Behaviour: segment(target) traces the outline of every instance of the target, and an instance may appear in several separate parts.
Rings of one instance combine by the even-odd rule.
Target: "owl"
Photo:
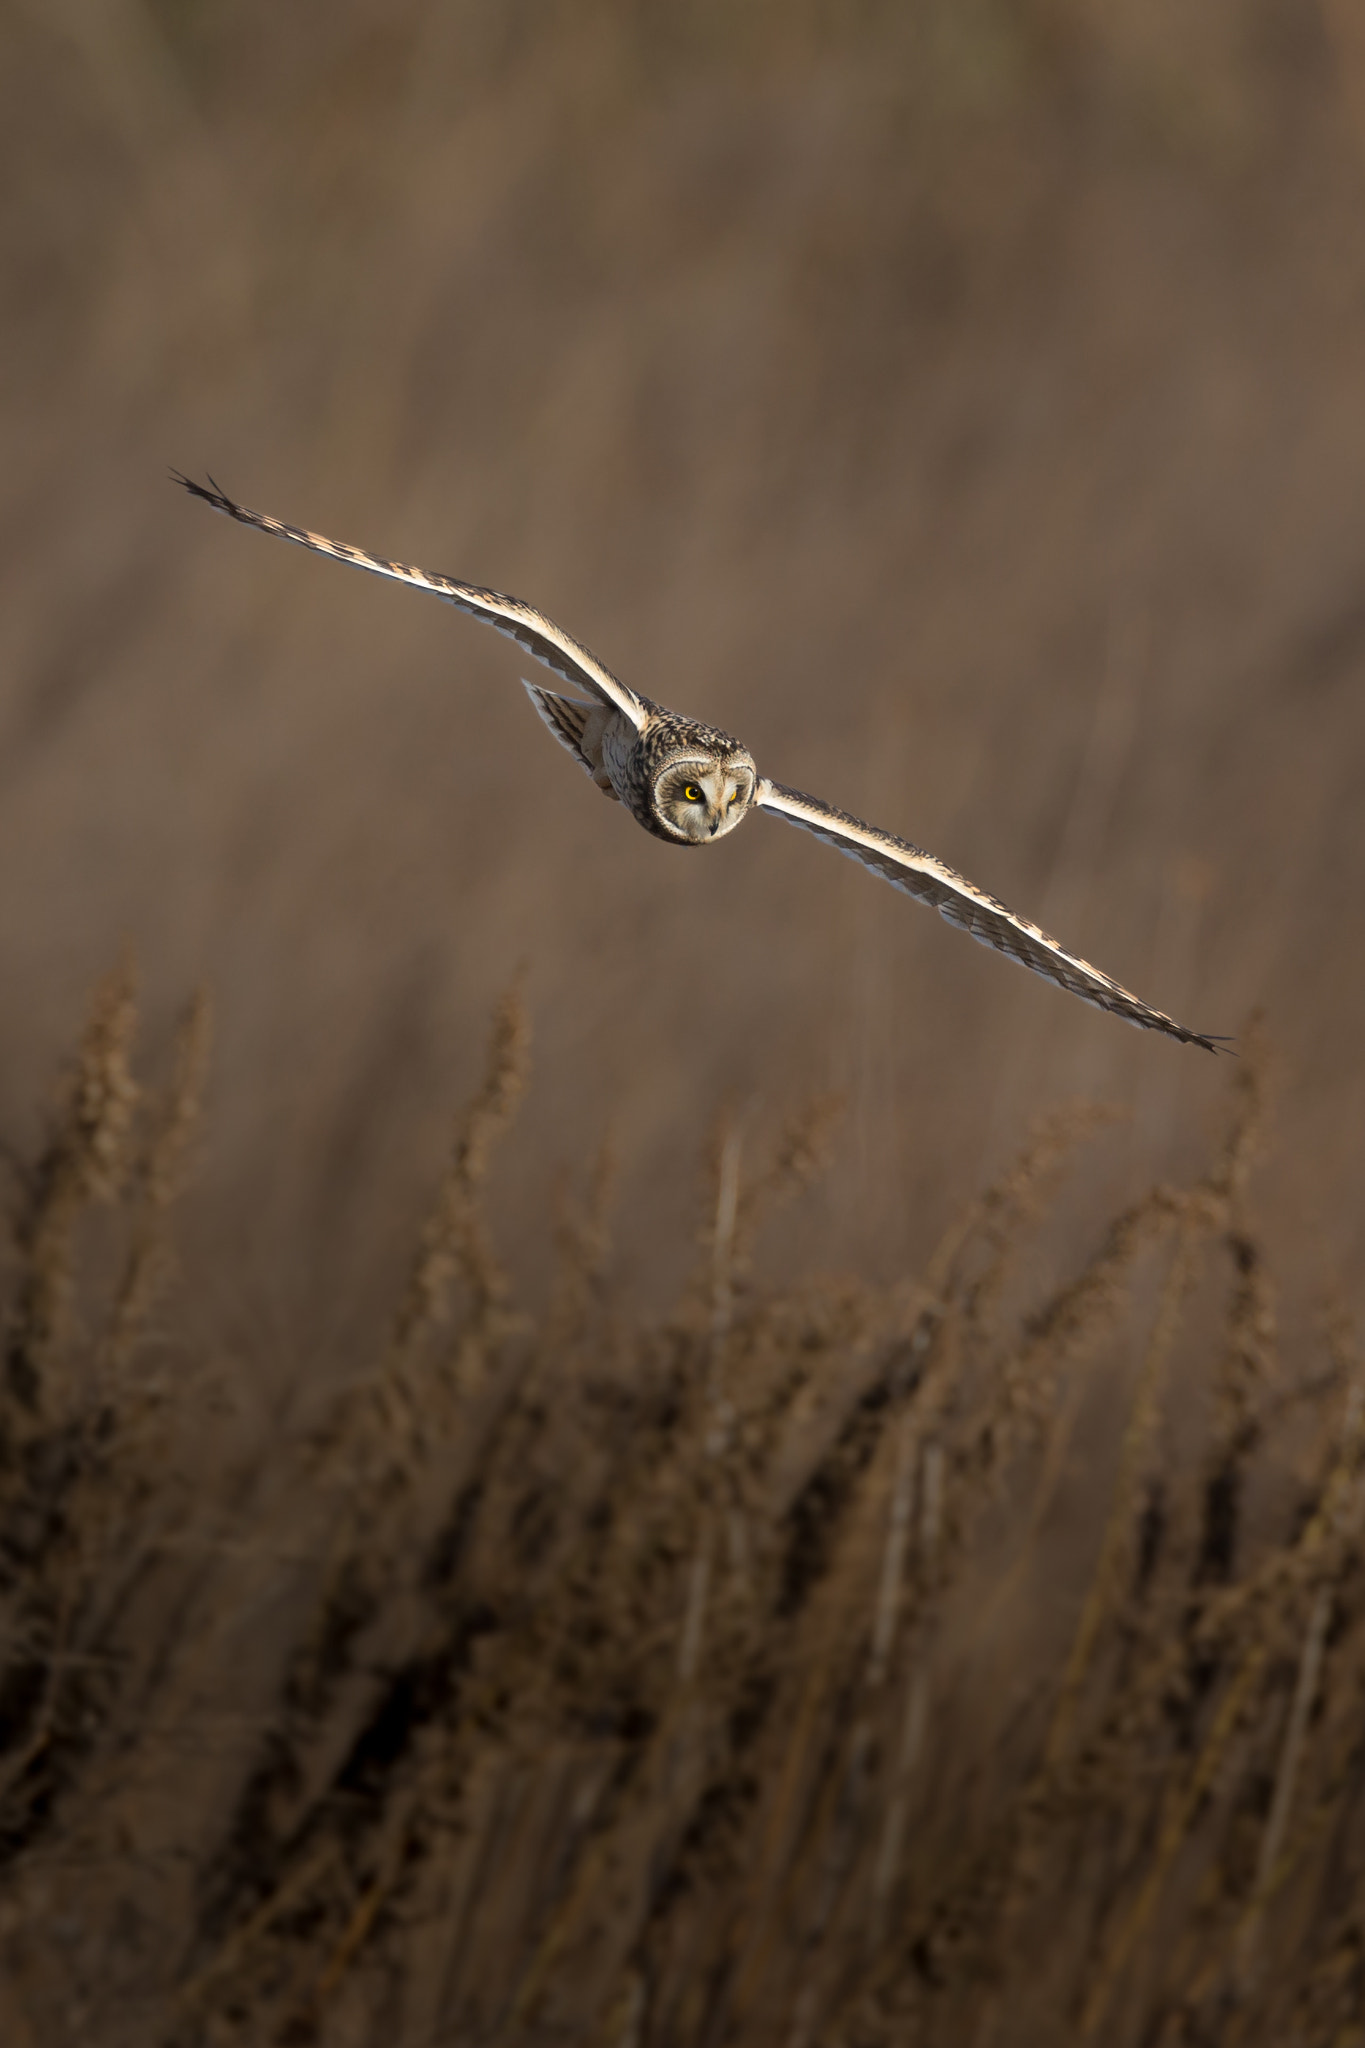
[[[230,499],[210,480],[207,489],[174,471],[173,480],[229,518],[338,561],[434,594],[512,638],[536,660],[583,694],[570,696],[522,679],[534,707],[548,729],[608,798],[620,802],[642,828],[671,845],[698,848],[730,834],[752,813],[770,816],[809,833],[938,912],[945,920],[1092,1005],[1131,1022],[1214,1052],[1229,1041],[1191,1030],[1146,1003],[1006,905],[911,843],[798,790],[760,775],[747,747],[720,729],[669,710],[623,684],[590,651],[529,605],[504,594],[369,554],[251,510]]]

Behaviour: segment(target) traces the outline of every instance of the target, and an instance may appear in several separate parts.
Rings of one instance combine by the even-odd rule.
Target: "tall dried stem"
[[[127,1364],[170,1270],[165,1230],[169,1211],[180,1189],[187,1153],[199,1121],[212,1043],[212,1009],[206,989],[194,995],[176,1035],[172,1081],[150,1131],[134,1176],[135,1184],[130,1243],[103,1345],[103,1366],[107,1375],[117,1376]]]
[[[32,1173],[14,1230],[21,1267],[5,1335],[5,1383],[10,1402],[32,1415],[38,1411],[51,1391],[44,1384],[66,1324],[72,1290],[74,1228],[80,1212],[91,1201],[113,1202],[122,1186],[138,1093],[128,1060],[136,1023],[135,981],[131,957],[126,957],[98,987],[68,1085],[48,1143]]]

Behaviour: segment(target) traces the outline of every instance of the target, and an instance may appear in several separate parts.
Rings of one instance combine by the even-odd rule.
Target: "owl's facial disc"
[[[752,764],[743,759],[718,761],[695,758],[671,763],[657,781],[654,794],[656,811],[671,836],[685,843],[700,844],[731,831],[744,815],[753,797],[755,778]]]

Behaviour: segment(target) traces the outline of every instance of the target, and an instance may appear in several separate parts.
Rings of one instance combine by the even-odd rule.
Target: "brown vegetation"
[[[1057,1284],[1040,1289],[1027,1257],[1077,1149],[1113,1121],[1078,1108],[1045,1119],[1013,1166],[957,1219],[915,1279],[767,1286],[751,1249],[776,1207],[820,1170],[832,1112],[817,1103],[753,1166],[754,1137],[722,1119],[693,1283],[675,1314],[640,1323],[611,1283],[606,1164],[564,1208],[546,1311],[519,1312],[481,1216],[484,1171],[526,1079],[527,1029],[518,992],[499,1011],[486,1077],[457,1131],[386,1347],[319,1424],[276,1444],[268,1471],[223,1456],[207,1495],[185,1494],[168,1453],[205,1392],[196,1360],[156,1363],[161,1229],[202,1084],[205,1010],[190,1010],[165,1102],[147,1109],[129,1075],[133,992],[123,969],[99,993],[48,1143],[23,1184],[10,1259],[0,1504],[5,1576],[0,1849],[6,2039],[41,2042],[955,2042],[1343,2042],[1364,2017],[1360,1711],[1365,1665],[1359,1594],[1365,1514],[1365,1370],[1341,1319],[1286,1352],[1246,1186],[1263,1119],[1264,1056],[1252,1032],[1210,1166],[1187,1186],[1156,1186],[1113,1219]],[[241,1633],[274,1606],[254,1660]]]

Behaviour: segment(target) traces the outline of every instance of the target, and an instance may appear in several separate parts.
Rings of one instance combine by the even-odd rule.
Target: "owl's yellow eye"
[[[690,803],[700,802],[703,798],[700,789],[692,783],[688,783],[684,787],[682,794],[684,800]]]

